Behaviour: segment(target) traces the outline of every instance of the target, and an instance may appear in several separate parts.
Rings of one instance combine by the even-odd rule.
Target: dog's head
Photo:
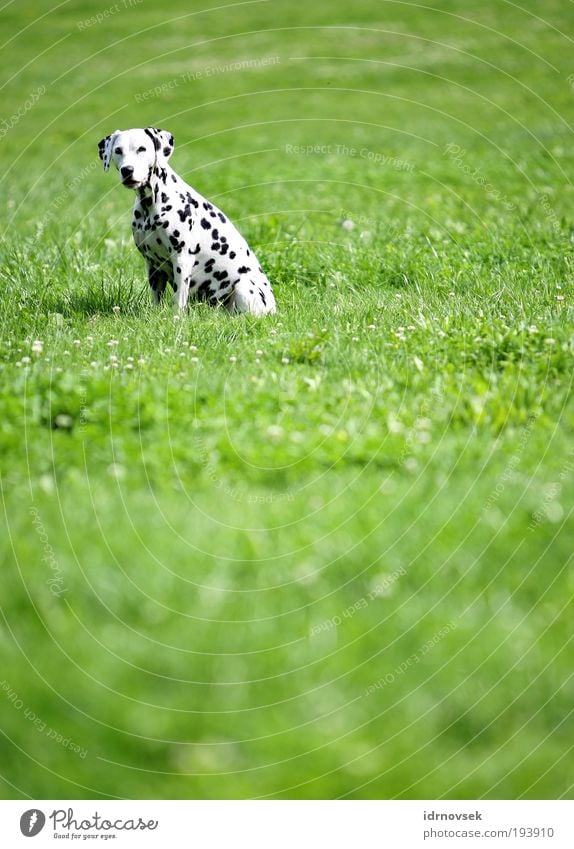
[[[103,163],[104,170],[108,171],[111,162],[117,167],[122,184],[127,188],[136,189],[148,183],[155,167],[167,161],[173,152],[174,146],[174,140],[172,135],[166,131],[151,127],[143,129],[118,130],[102,139],[98,145],[99,156]]]

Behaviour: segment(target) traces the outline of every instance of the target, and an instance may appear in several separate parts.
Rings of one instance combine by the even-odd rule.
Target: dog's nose
[[[134,168],[131,166],[124,166],[120,168],[122,178],[126,179],[132,176],[133,174]]]

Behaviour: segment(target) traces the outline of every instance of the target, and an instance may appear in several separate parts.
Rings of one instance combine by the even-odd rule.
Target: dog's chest
[[[142,254],[149,260],[164,262],[169,259],[173,251],[174,232],[175,226],[167,216],[159,214],[154,206],[137,204],[134,209],[132,220],[132,227],[135,244]]]

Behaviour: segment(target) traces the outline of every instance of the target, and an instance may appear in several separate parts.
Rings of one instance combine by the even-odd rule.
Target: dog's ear
[[[98,150],[99,156],[103,164],[104,171],[108,171],[115,141],[115,139],[120,130],[116,130],[115,132],[100,140],[98,144]]]
[[[149,127],[145,129],[146,134],[152,139],[156,153],[156,159],[162,159],[166,161],[169,159],[174,149],[174,138],[172,134],[167,131],[153,127]]]

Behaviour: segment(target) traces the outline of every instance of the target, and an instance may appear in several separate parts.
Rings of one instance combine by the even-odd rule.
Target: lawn
[[[0,154],[0,481],[2,504],[0,619],[0,793],[3,798],[572,798],[574,674],[572,661],[574,448],[573,431],[574,90],[571,4],[447,0],[431,3],[258,0],[193,8],[182,0],[42,3],[20,0],[2,9]],[[114,129],[152,125],[175,135],[174,169],[231,216],[254,247],[275,288],[279,313],[264,319],[233,317],[200,303],[177,315],[168,303],[154,309],[130,226],[132,195],[100,167],[96,142]]]

